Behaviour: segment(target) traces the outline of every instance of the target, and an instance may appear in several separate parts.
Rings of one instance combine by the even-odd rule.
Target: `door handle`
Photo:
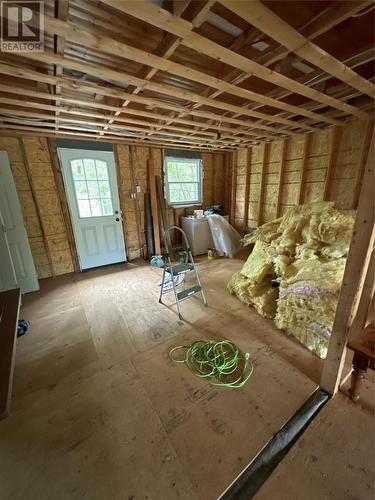
[[[120,220],[117,216],[115,219],[116,222],[119,222]]]

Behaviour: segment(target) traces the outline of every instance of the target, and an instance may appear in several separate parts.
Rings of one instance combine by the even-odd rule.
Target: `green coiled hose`
[[[212,385],[233,388],[239,388],[244,386],[251,376],[253,372],[253,366],[248,353],[244,354],[234,343],[228,340],[199,340],[188,346],[179,346],[175,347],[169,352],[169,356],[172,361],[182,364],[186,364],[193,373],[202,378],[208,378]],[[185,357],[182,359],[176,359],[173,355],[175,351],[186,349]]]

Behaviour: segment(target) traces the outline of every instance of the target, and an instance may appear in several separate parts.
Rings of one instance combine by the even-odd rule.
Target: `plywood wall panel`
[[[332,142],[334,137],[331,129],[318,130],[310,134],[310,142],[306,158],[304,173],[302,178],[305,137],[304,133],[291,136],[288,140],[284,165],[284,172],[279,192],[279,183],[283,146],[283,140],[274,141],[268,145],[268,156],[264,164],[263,179],[261,172],[262,168],[264,147],[260,145],[252,147],[251,157],[252,161],[248,187],[249,199],[248,227],[254,227],[259,207],[260,187],[263,183],[263,205],[260,209],[263,221],[271,220],[276,217],[278,199],[280,203],[280,213],[283,214],[287,208],[298,203],[300,187],[302,191],[304,203],[322,200],[328,183],[327,195],[330,200],[334,201],[337,207],[344,210],[350,210],[353,204],[355,188],[358,182],[362,148],[362,144],[368,128],[368,120],[357,120],[343,125],[339,130],[336,141]],[[238,150],[237,159],[237,200],[242,202],[242,193],[247,187],[243,185],[244,176],[243,171],[243,159],[246,158],[247,150]],[[243,218],[242,205],[237,203],[235,216],[238,221]],[[303,186],[299,185],[303,177]]]
[[[289,145],[286,158],[287,162],[290,160],[302,159],[303,157],[305,139],[303,134],[297,134],[299,135],[291,136],[289,140]]]
[[[8,156],[13,168],[17,165],[22,165],[23,173],[25,173],[22,154],[19,146],[19,142],[17,138],[7,137],[0,137],[0,150],[8,152]],[[15,175],[16,168],[12,171]]]
[[[34,260],[39,279],[74,271],[73,251],[69,244],[68,229],[61,205],[61,197],[66,193],[59,193],[54,168],[54,156],[48,145],[47,139],[35,137],[24,137],[20,139],[12,137],[0,137],[0,149],[8,153]],[[149,190],[148,167],[148,158],[153,158],[155,175],[161,175],[163,168],[162,163],[163,159],[162,150],[158,148],[134,147],[134,155],[133,176],[131,170],[130,147],[116,144],[118,185],[124,221],[126,247],[129,260],[140,257],[145,244],[144,209],[144,193]],[[225,198],[228,192],[228,186],[225,181],[228,175],[224,154],[204,153],[202,157],[205,175],[203,181],[203,208],[212,204],[225,204]],[[198,207],[168,209],[169,224],[179,223],[181,216],[190,213]],[[136,192],[136,186],[140,186],[141,192]],[[136,193],[136,203],[131,194]]]
[[[308,183],[305,183],[304,190],[304,203],[310,203],[310,202],[322,200],[324,191],[324,183],[322,182],[312,182]]]

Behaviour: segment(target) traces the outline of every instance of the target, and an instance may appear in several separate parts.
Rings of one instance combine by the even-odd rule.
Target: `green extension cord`
[[[251,376],[253,372],[253,365],[249,358],[249,353],[243,354],[234,343],[228,340],[199,340],[188,346],[178,346],[173,348],[169,353],[170,359],[176,363],[185,364],[199,377],[204,378],[216,379],[216,382],[210,380],[211,385],[232,388],[239,388],[244,386]],[[186,349],[185,359],[175,359],[172,354],[181,349]]]

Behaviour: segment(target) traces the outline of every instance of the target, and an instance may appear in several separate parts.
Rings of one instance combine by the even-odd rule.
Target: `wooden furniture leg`
[[[366,377],[366,372],[369,363],[368,359],[355,351],[353,359],[353,371],[351,377],[350,396],[353,402],[357,402],[360,397],[360,391],[364,381]]]

